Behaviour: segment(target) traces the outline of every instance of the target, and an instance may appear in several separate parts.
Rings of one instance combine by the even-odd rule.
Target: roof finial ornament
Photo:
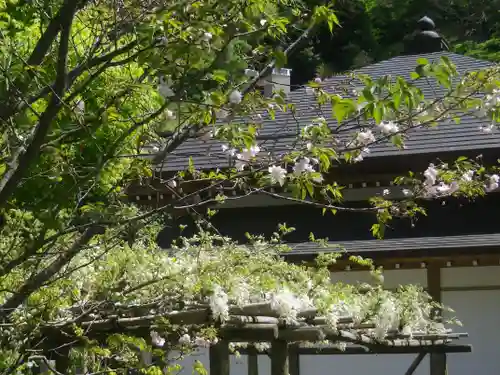
[[[433,20],[429,16],[424,16],[417,21],[417,29],[406,39],[405,46],[405,54],[417,54],[438,52],[445,50],[449,50],[448,44],[440,34],[435,31],[436,26]]]
[[[420,29],[420,30],[424,31],[429,30],[427,31],[435,30],[435,24],[433,20],[427,16],[423,16],[417,23]]]

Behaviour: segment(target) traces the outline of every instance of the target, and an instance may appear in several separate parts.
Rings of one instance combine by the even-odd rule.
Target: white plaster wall
[[[500,266],[474,267],[452,268],[442,269],[441,273],[443,290],[442,295],[443,304],[452,308],[455,312],[444,315],[457,317],[462,323],[463,327],[452,327],[456,331],[467,332],[470,337],[461,339],[456,343],[473,344],[472,353],[464,354],[449,354],[448,359],[449,375],[467,375],[476,374],[481,375],[500,374],[500,344],[498,340],[500,332],[500,290],[453,290],[453,288],[475,288],[500,286]]]
[[[470,375],[474,374],[481,375],[500,374],[500,344],[498,341],[500,330],[500,290],[483,290],[481,291],[451,291],[443,293],[443,303],[449,306],[455,310],[455,314],[463,324],[463,327],[454,327],[455,331],[467,332],[470,337],[461,339],[456,343],[467,344],[473,344],[472,353],[456,354],[448,354],[448,370],[450,375]]]
[[[411,269],[409,270],[392,270],[384,271],[384,287],[391,289],[396,288],[401,285],[416,284],[426,287],[427,285],[426,269]],[[332,282],[343,282],[348,284],[367,283],[373,283],[374,280],[368,271],[345,271],[343,272],[333,272],[331,275]]]
[[[466,287],[489,286],[500,286],[500,266],[491,266],[483,267],[478,266],[474,267],[443,268],[441,271],[441,285],[443,289],[451,287]]]

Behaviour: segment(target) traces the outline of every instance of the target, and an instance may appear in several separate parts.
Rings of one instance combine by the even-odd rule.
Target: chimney
[[[447,44],[443,37],[435,31],[436,26],[433,20],[427,16],[423,16],[417,23],[417,28],[411,35],[406,38],[405,45],[405,54],[417,54],[437,52],[449,49]]]
[[[269,76],[262,79],[257,83],[257,86],[261,91],[265,97],[271,97],[274,91],[278,91],[283,90],[287,96],[290,92],[291,69],[281,68],[279,69],[273,69],[273,72]],[[258,75],[257,71],[249,69],[245,69],[245,74],[250,77],[254,77]]]

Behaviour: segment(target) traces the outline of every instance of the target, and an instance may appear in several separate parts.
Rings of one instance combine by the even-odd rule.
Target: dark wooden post
[[[271,348],[271,375],[289,375],[289,371],[288,344],[286,341],[280,340],[273,340]]]
[[[221,340],[216,344],[210,346],[209,353],[209,359],[210,363],[209,365],[210,371],[210,375],[230,375],[230,365],[229,346],[227,341]]]
[[[258,353],[254,346],[250,346],[248,350],[247,359],[248,357],[247,367],[248,371],[248,375],[258,375]]]
[[[294,344],[290,346],[289,351],[289,371],[290,375],[300,375],[300,357],[298,349],[299,349],[299,345],[298,344]]]
[[[441,295],[441,267],[437,264],[433,263],[429,263],[427,270],[427,282],[428,292],[433,299],[437,302],[441,303],[442,300]],[[446,353],[430,353],[430,375],[446,375]],[[440,316],[443,312],[439,309],[436,309],[433,313],[436,317]]]
[[[446,353],[432,353],[430,357],[430,374],[433,375],[447,375],[447,362]]]

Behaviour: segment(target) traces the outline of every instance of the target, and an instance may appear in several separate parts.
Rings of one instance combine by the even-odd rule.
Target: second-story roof
[[[405,150],[399,150],[388,142],[378,144],[371,147],[370,159],[385,156],[407,155],[469,151],[483,152],[484,150],[498,148],[500,144],[500,131],[487,134],[480,131],[482,120],[469,116],[463,116],[459,125],[453,121],[443,122],[437,127],[425,127],[409,130]],[[279,154],[290,150],[297,137],[297,130],[310,123],[315,117],[322,116],[333,126],[337,126],[337,120],[332,117],[331,108],[324,108],[320,114],[315,105],[317,99],[304,88],[290,92],[288,100],[296,106],[295,114],[277,111],[274,119],[263,115],[262,128],[259,134],[258,142],[262,149]],[[417,59],[425,58],[432,62],[437,60],[442,56],[447,56],[456,66],[460,75],[495,65],[490,62],[448,52],[437,52],[428,54],[401,56],[367,66],[355,71],[356,74],[365,74],[375,78],[387,75],[400,76],[408,80],[417,63]],[[169,155],[163,165],[163,170],[171,171],[184,170],[188,164],[189,157],[192,157],[196,168],[204,169],[229,167],[231,162],[227,155],[223,152],[221,142],[214,140],[190,139]],[[324,80],[322,86],[326,91],[333,92],[350,80],[350,76],[344,75]],[[424,80],[418,80],[414,82],[422,91],[427,99],[442,95],[444,91],[431,86]]]

